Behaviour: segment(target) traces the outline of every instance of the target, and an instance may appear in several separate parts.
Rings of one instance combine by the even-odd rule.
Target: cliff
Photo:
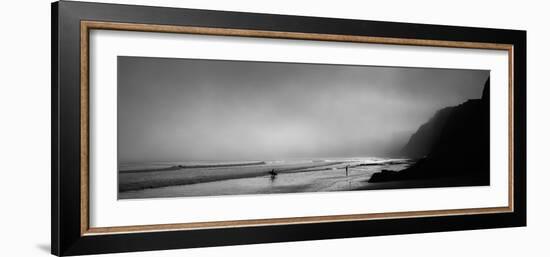
[[[411,158],[420,160],[403,171],[384,171],[373,175],[368,182],[375,182],[394,181],[414,179],[430,179],[454,177],[461,179],[466,179],[476,185],[481,184],[489,184],[489,151],[490,133],[489,129],[490,121],[490,103],[489,94],[490,82],[487,78],[481,99],[471,99],[457,106],[441,109],[426,123],[421,126],[411,137],[409,141],[402,150],[402,154]]]
[[[416,159],[424,157],[428,155],[434,146],[434,144],[439,137],[443,128],[446,123],[447,119],[452,112],[456,107],[448,107],[437,111],[435,115],[426,123],[420,126],[420,127],[410,138],[407,144],[403,148],[400,152],[400,155],[405,156]]]

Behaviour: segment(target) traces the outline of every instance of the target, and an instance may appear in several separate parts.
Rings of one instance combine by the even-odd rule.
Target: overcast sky
[[[490,71],[360,66],[206,60],[138,57],[118,57],[118,144],[119,162],[217,160],[273,160],[289,158],[373,156],[384,156],[391,148],[401,147],[412,133],[442,107],[457,105],[469,99],[480,98],[485,81]]]

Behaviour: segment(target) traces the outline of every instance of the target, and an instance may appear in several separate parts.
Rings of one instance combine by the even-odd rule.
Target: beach
[[[236,162],[216,163],[207,162],[201,163],[172,163],[127,165],[119,171],[119,199],[126,199],[168,197],[205,196],[255,194],[310,192],[347,191],[364,189],[369,186],[368,180],[373,174],[382,170],[393,170],[398,171],[404,169],[410,165],[411,161],[407,159],[361,158],[340,159],[335,158],[333,159],[322,159]]]

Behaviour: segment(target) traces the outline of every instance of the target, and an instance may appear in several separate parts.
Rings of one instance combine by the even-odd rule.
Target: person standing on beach
[[[274,179],[277,174],[275,171],[275,169],[273,169],[268,173],[270,174],[272,179]]]
[[[346,168],[346,178],[348,175],[348,171],[349,165],[347,165]]]

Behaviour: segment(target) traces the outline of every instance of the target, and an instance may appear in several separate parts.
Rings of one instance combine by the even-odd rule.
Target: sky
[[[480,98],[484,84],[490,73],[486,70],[469,70],[290,63],[186,59],[118,56],[117,91],[118,157],[120,162],[181,161],[224,161],[273,160],[330,157],[351,157],[384,156],[402,147],[419,126],[426,122],[441,108],[457,105],[467,100]]]

